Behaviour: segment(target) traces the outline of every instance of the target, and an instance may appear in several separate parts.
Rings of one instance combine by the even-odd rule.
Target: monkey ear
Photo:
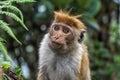
[[[81,30],[78,41],[80,44],[82,42],[84,38],[84,35],[86,32],[85,28],[84,30]]]

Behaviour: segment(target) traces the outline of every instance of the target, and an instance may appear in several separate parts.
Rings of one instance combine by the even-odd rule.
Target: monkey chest
[[[73,64],[72,61],[62,60],[58,61],[60,60],[55,60],[57,61],[52,62],[50,65],[46,66],[46,70],[43,71],[46,71],[46,75],[48,79],[49,80],[78,80],[78,78],[77,73],[79,72],[77,72],[79,67],[78,64],[73,61]]]

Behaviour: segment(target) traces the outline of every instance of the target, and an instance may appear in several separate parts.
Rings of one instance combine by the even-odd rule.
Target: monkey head
[[[80,38],[84,35],[80,35],[79,32],[81,31],[82,34],[82,30],[85,31],[85,27],[86,28],[83,23],[76,18],[76,16],[71,16],[68,14],[61,12],[55,12],[55,18],[50,28],[49,34],[51,35],[49,36],[50,38],[49,46],[54,50],[60,51],[59,50],[62,52],[63,51],[65,52],[71,49],[70,47],[76,47],[74,46],[75,42],[79,42],[77,41],[82,39]]]
[[[73,37],[74,33],[73,35],[73,30],[69,25],[61,23],[56,23],[52,24],[52,31],[50,31],[50,33],[51,37],[50,35],[51,42],[50,43],[51,47],[56,48],[56,49],[61,48],[65,50],[67,49],[67,45],[71,43],[70,42],[74,40],[74,35]]]

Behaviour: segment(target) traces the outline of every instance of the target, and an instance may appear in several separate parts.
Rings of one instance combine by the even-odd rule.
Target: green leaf
[[[15,72],[19,74],[20,71],[21,73],[21,70],[19,66],[18,65],[15,69]]]
[[[100,29],[99,25],[95,19],[93,18],[84,18],[85,22],[91,27],[96,30],[99,30]]]
[[[89,6],[86,11],[88,11],[83,14],[90,16],[95,16],[97,14],[101,7],[101,1],[99,0],[92,0],[91,4]]]
[[[1,20],[0,21],[0,28],[7,32],[8,34],[20,44],[22,43],[16,38],[16,37],[12,31],[11,28],[9,28],[8,24],[5,22]]]
[[[77,3],[79,7],[83,9],[85,9],[89,8],[92,1],[93,0],[75,0],[77,1],[76,5]]]
[[[0,14],[4,14],[12,18],[19,23],[27,30],[29,29],[24,25],[24,24],[20,18],[13,13],[5,11],[0,11]]]
[[[120,55],[116,55],[114,58],[114,62],[119,63],[120,63]]]
[[[15,69],[15,73],[16,72],[18,76],[18,80],[20,80],[22,76],[22,71],[20,67],[18,65]]]
[[[35,0],[9,0],[7,1],[19,3],[24,3],[35,2]]]
[[[55,6],[60,7],[62,7],[66,5],[71,3],[73,0],[64,0],[66,1],[62,0],[51,0]]]
[[[4,42],[5,40],[4,39],[0,37],[0,42]]]
[[[4,66],[3,65],[2,61],[3,63],[4,61],[4,54],[1,54],[0,57],[0,67]]]
[[[10,62],[4,61],[3,64],[3,68],[6,69],[10,68],[11,64],[10,66]]]
[[[9,80],[4,76],[3,75],[2,80]]]
[[[7,1],[0,1],[0,5],[4,5],[7,4]]]
[[[11,5],[7,5],[9,6],[2,6],[4,7],[0,6],[0,7],[9,9],[10,10],[18,14],[19,14],[20,17],[23,23],[23,15],[21,11],[16,7]]]
[[[6,48],[2,42],[0,42],[0,51],[2,51],[7,59],[12,62],[14,62],[12,60],[9,56],[7,51]]]

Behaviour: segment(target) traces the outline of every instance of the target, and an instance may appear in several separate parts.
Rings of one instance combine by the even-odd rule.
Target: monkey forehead
[[[59,22],[67,24],[74,27],[78,29],[86,29],[85,25],[78,19],[74,16],[70,16],[70,15],[63,12],[55,12],[54,17],[56,22]]]
[[[65,27],[69,27],[71,30],[72,28],[73,27],[68,24],[60,22],[56,22],[51,25],[53,26],[57,25],[60,26]]]

